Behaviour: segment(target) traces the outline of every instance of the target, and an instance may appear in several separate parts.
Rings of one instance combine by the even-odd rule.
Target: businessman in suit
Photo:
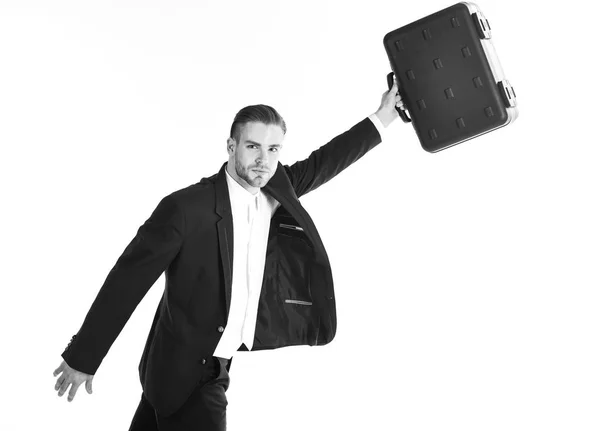
[[[55,387],[60,397],[70,388],[68,399],[72,400],[82,383],[91,394],[93,377],[101,362],[138,304],[160,275],[165,271],[165,288],[154,317],[139,367],[139,374],[143,390],[141,400],[132,420],[130,430],[224,430],[226,426],[226,393],[229,383],[229,371],[234,351],[271,349],[294,345],[324,345],[332,340],[336,331],[336,313],[332,274],[327,254],[313,221],[299,201],[300,197],[324,184],[381,142],[381,131],[398,117],[395,107],[402,104],[395,83],[390,91],[384,93],[377,111],[315,151],[306,159],[290,165],[281,165],[279,156],[286,131],[285,121],[272,107],[254,104],[239,111],[234,120],[227,143],[228,160],[216,174],[164,197],[125,249],[109,273],[81,327],[62,354],[64,360],[54,373],[58,377]]]

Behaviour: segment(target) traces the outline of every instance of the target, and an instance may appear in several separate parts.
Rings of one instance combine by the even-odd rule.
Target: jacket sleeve
[[[62,356],[69,366],[79,371],[94,375],[103,359],[140,301],[178,253],[182,242],[185,221],[183,213],[173,197],[170,195],[162,199],[147,221],[139,228],[135,237],[127,246],[108,275],[89,311],[79,331],[71,340]]]
[[[348,130],[330,141],[330,142],[311,153],[305,160],[299,161],[289,166],[285,165],[284,167],[298,198],[330,180],[381,142],[381,137],[376,127],[370,119],[366,118]]]

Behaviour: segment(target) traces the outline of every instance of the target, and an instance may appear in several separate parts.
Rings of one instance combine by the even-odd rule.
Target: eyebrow
[[[244,143],[250,143],[258,146],[262,146],[263,145],[259,143],[252,140],[245,140]],[[282,146],[279,144],[273,144],[275,145],[270,145],[271,148],[276,147],[276,148],[280,148]]]

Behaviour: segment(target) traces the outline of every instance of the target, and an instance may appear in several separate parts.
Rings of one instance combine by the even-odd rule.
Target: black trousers
[[[229,360],[213,357],[209,369],[210,373],[200,381],[198,385],[182,407],[173,414],[167,417],[160,416],[153,408],[143,394],[128,431],[226,431],[226,407],[228,403],[225,393],[229,386],[230,380],[228,370]]]

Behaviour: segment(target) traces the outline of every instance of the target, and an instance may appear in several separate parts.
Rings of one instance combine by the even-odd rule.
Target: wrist
[[[391,123],[393,119],[384,111],[382,110],[377,110],[374,115],[379,119],[384,128],[387,128],[390,123]]]

